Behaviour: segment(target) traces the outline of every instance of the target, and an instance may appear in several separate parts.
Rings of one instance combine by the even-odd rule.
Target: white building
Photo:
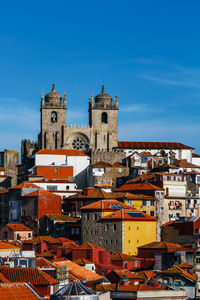
[[[90,163],[90,158],[81,151],[77,150],[59,149],[42,149],[36,153],[35,154],[35,166],[68,166],[72,166],[73,168],[73,176],[74,180],[77,185],[78,188],[83,188],[86,186],[87,182],[87,168]]]

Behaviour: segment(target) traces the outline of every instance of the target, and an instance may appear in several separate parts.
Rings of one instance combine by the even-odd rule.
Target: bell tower
[[[89,125],[92,130],[93,139],[92,137],[93,145],[93,149],[103,149],[109,151],[118,146],[118,95],[114,99],[109,95],[105,93],[105,88],[103,84],[102,88],[102,92],[94,98],[93,93],[91,98],[89,98]]]
[[[44,96],[42,93],[41,100],[41,108],[40,110],[41,114],[41,118],[40,122],[41,128],[39,136],[38,135],[39,148],[50,148],[54,149],[58,148],[62,148],[64,144],[64,129],[66,125],[66,95],[62,96],[55,91],[55,86],[53,83],[52,87],[52,91]]]

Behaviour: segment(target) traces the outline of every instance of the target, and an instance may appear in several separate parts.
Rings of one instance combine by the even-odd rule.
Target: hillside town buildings
[[[37,141],[22,140],[21,149],[21,163],[19,164],[17,151],[4,150],[0,154],[0,297],[5,291],[5,286],[16,293],[27,293],[31,299],[58,299],[62,296],[91,295],[97,299],[200,299],[200,158],[193,148],[178,142],[154,142],[118,141],[118,115],[119,109],[118,96],[112,97],[106,93],[104,85],[100,94],[89,97],[88,126],[66,124],[67,99],[65,93],[62,97],[52,85],[52,91],[41,97],[40,120],[40,131]]]

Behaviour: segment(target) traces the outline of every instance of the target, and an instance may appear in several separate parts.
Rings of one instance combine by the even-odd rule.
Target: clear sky
[[[200,1],[170,0],[111,0],[103,1],[92,0],[22,1],[11,0],[1,2],[0,15],[0,124],[1,150],[5,148],[19,150],[21,139],[25,138],[36,139],[39,132],[39,113],[41,92],[48,93],[51,89],[52,83],[56,84],[56,91],[67,94],[67,124],[88,124],[88,96],[93,91],[95,95],[100,92],[103,83],[107,92],[113,97],[117,92],[119,96],[119,140],[156,141],[178,141],[194,147],[200,152],[200,38]]]

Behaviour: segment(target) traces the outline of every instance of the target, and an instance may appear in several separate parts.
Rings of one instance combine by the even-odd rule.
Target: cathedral
[[[89,108],[88,112],[89,116],[89,122],[87,126],[80,125],[74,126],[66,124],[67,104],[66,94],[60,95],[55,89],[55,85],[53,84],[51,92],[46,95],[42,94],[41,99],[41,106],[40,111],[41,115],[40,120],[40,132],[38,136],[38,142],[30,142],[30,140],[22,140],[22,162],[24,162],[26,158],[31,156],[36,151],[43,148],[54,149],[58,148],[82,150],[83,151],[91,154],[92,151],[103,151],[107,153],[118,147],[118,96],[113,98],[105,92],[105,87],[102,85],[102,91],[98,95],[89,97]]]

